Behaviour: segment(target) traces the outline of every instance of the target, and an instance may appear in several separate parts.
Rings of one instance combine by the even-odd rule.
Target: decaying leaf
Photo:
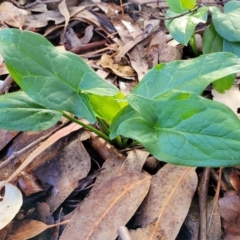
[[[51,212],[55,211],[78,185],[78,181],[83,178],[87,176],[91,166],[90,157],[86,151],[79,138],[77,138],[64,147],[55,155],[47,161],[42,165],[37,168],[34,172],[36,176],[43,184],[52,186],[51,191],[46,201],[50,208]]]
[[[66,224],[66,222],[61,222],[57,224],[48,225],[42,222],[34,220],[24,220],[16,221],[18,220],[14,221],[13,221],[10,227],[8,234],[6,238],[8,240],[25,240],[33,237],[37,235],[47,229],[53,227],[64,224]]]
[[[107,54],[103,54],[101,58],[101,63],[100,63],[102,67],[111,69],[116,75],[124,78],[125,77],[132,77],[136,75],[135,71],[129,66],[123,66],[119,64],[115,64],[111,56]]]
[[[70,239],[86,240],[89,239],[95,240],[110,239],[115,239],[117,236],[117,230],[119,226],[124,226],[129,220],[135,212],[147,193],[150,185],[151,177],[152,176],[132,171],[121,173],[99,185],[81,205],[76,209],[74,214],[60,238],[61,240]]]
[[[141,240],[170,239],[175,239],[184,220],[187,214],[195,191],[197,186],[197,176],[195,172],[195,168],[191,168],[171,165],[172,164],[167,164],[153,177],[149,193],[141,206],[139,211],[141,214],[137,216],[135,223],[135,227],[143,227],[142,231],[146,232],[145,226],[148,229],[149,235]],[[134,236],[135,232],[131,232],[131,236]],[[141,230],[138,231],[138,235],[139,233]],[[151,231],[149,231],[150,227]]]
[[[240,214],[239,216],[240,208],[240,196],[236,194],[230,195],[232,194],[228,194],[222,198],[219,199],[219,212],[221,216],[223,219],[223,227],[225,230],[225,235],[232,235],[232,234],[239,238],[240,236],[240,231],[239,227],[240,223]]]
[[[1,21],[2,21],[11,26],[16,27],[20,29],[22,29],[23,26],[25,22],[25,19],[23,14],[21,10],[12,4],[12,3],[6,1],[0,4],[0,17]]]
[[[9,183],[5,184],[5,192],[4,196],[2,196],[0,195],[0,220],[0,229],[1,229],[7,225],[15,216],[17,214],[21,207],[23,202],[22,195],[19,189],[13,185]],[[2,182],[0,182],[0,185],[4,183]]]

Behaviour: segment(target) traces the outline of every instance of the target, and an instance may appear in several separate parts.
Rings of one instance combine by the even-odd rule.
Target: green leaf
[[[212,15],[213,23],[217,32],[224,38],[231,42],[233,42],[240,41],[240,27],[239,23],[240,7],[240,2],[236,1],[230,1],[225,4],[224,9],[224,13],[221,12],[214,9],[212,12]],[[210,10],[212,10],[211,7]]]
[[[196,0],[176,0],[178,1],[174,0],[166,0],[167,5],[169,6],[170,10],[176,13],[181,13],[187,10],[189,10],[193,9],[196,5]]]
[[[205,54],[217,52],[222,52],[223,50],[223,39],[216,31],[213,24],[210,24],[206,29],[203,34],[202,46],[203,48],[203,54]]]
[[[118,89],[98,76],[81,58],[76,55],[66,51],[59,51],[41,35],[26,31],[22,31],[15,29],[5,29],[0,31],[0,51],[6,63],[8,69],[10,73],[19,86],[36,102],[46,108],[50,108],[56,110],[62,110],[70,112],[79,117],[83,117],[91,122],[95,122],[95,117],[85,93],[91,93],[101,95],[115,95],[118,91]]]
[[[174,164],[192,166],[202,166],[200,167],[211,166],[217,167],[224,166],[232,166],[240,164],[240,154],[239,150],[240,138],[240,122],[236,115],[231,110],[225,106],[216,102],[203,98],[195,94],[172,91],[171,95],[167,94],[163,99],[154,100],[132,94],[128,95],[129,105],[139,114],[138,117],[131,118],[121,123],[118,129],[118,133],[126,137],[130,137],[138,141],[158,159]]]
[[[194,8],[196,5],[196,0],[181,0],[182,7],[185,9],[190,9],[188,10],[194,9]]]
[[[225,41],[216,31],[213,24],[210,24],[206,30],[205,31],[203,37],[203,53],[205,54],[217,52],[223,52],[221,51],[230,52],[232,51],[227,51],[223,46],[223,42]],[[236,75],[237,74],[231,74],[231,75],[223,77],[213,82],[213,85],[216,90],[221,93],[224,93],[225,91],[230,89],[235,79]]]
[[[240,42],[231,42],[225,39],[223,41],[223,51],[228,52],[230,52],[236,55],[240,58]]]
[[[208,85],[212,82],[218,79],[240,71],[240,61],[237,57],[230,53],[211,53],[213,54],[203,55],[197,58],[189,60],[174,61],[169,63],[157,65],[148,72],[137,86],[133,89],[132,93],[143,96],[147,98],[155,98],[168,91],[172,89],[200,94],[201,94]]]
[[[117,95],[113,96],[102,96],[90,94],[88,95],[89,97],[89,101],[94,111],[97,116],[103,119],[110,125],[113,119],[119,111],[128,105],[128,104],[124,98],[125,97],[123,93],[119,92]]]
[[[181,13],[185,11],[187,10],[184,10],[182,5],[181,2],[182,1],[170,0],[166,0],[167,5],[168,5],[171,10],[172,11],[176,13]]]
[[[118,132],[118,128],[120,124],[126,120],[137,117],[138,115],[129,105],[124,108],[117,114],[113,120],[111,125],[110,128],[110,136],[109,134],[110,139],[114,139],[115,138],[119,135]]]
[[[47,129],[51,127],[58,122],[62,115],[62,113],[54,110],[45,109],[41,106],[32,101],[24,92],[14,92],[16,93],[11,93],[4,95],[0,97],[0,128],[3,129],[22,131],[38,131]]]
[[[196,26],[200,23],[205,23],[207,19],[207,14],[208,8],[206,7],[201,7],[194,13],[190,13],[172,20],[165,20],[165,24],[170,33],[172,37],[180,43],[184,45],[187,45],[195,30]],[[169,9],[166,13],[166,17],[175,17],[179,15],[174,12],[173,12]]]

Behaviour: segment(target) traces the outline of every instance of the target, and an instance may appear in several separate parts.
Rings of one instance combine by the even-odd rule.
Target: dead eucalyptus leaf
[[[132,172],[126,172],[119,174],[100,185],[92,191],[89,197],[76,209],[74,214],[59,240],[72,239],[85,240],[89,239],[93,240],[114,239],[118,236],[117,230],[119,226],[123,226],[127,223],[141,203],[148,191],[151,180],[151,176],[142,173],[130,171]]]
[[[6,1],[0,4],[0,17],[1,21],[2,21],[11,26],[16,27],[20,29],[22,29],[23,26],[25,22],[25,19],[23,14],[21,10],[12,4],[13,3],[7,2]]]
[[[33,237],[39,234],[45,230],[49,228],[54,227],[60,225],[67,224],[65,223],[69,221],[63,222],[61,222],[56,224],[48,225],[42,222],[34,220],[21,220],[17,221],[13,221],[10,227],[10,229],[6,238],[6,240],[25,240]]]
[[[141,240],[170,239],[175,239],[187,214],[195,191],[198,183],[197,176],[195,172],[195,168],[185,167],[166,164],[152,179],[150,190],[139,211],[141,214],[136,217],[135,226],[146,227],[151,224],[154,224],[150,235],[146,238]],[[130,233],[134,235],[134,232]]]
[[[61,34],[60,38],[60,42],[62,42],[63,39],[66,32],[66,29],[68,25],[70,18],[70,14],[68,10],[68,8],[66,4],[66,1],[64,0],[62,0],[58,5],[59,12],[64,16],[65,20],[64,28]]]
[[[12,220],[21,208],[23,202],[22,195],[19,189],[15,186],[9,183],[8,183],[6,184],[5,185],[5,193],[3,197],[0,195],[0,220],[0,229],[4,228],[8,223],[12,221]],[[0,186],[2,183],[4,182],[0,182]]]

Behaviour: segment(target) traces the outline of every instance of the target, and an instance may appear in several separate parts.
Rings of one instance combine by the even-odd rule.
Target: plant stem
[[[199,53],[197,48],[196,37],[195,33],[194,32],[190,40],[190,44],[191,46],[195,57],[199,56]]]
[[[69,115],[64,112],[62,112],[64,117],[65,117],[73,122],[74,122],[82,126],[86,129],[90,130],[90,131],[95,133],[102,138],[109,142],[111,142],[110,138],[102,132],[95,128],[78,120],[79,119],[73,118],[73,117]]]
[[[108,136],[110,132],[108,127],[104,120],[100,119],[102,118],[97,118],[97,120],[99,124],[105,132]]]

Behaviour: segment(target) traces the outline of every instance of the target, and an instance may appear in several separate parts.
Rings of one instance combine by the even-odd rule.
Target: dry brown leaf
[[[150,184],[151,176],[136,172],[125,172],[120,174],[101,184],[91,192],[90,196],[76,209],[74,214],[59,240],[71,239],[84,240],[90,239],[94,240],[113,239],[117,238],[117,231],[118,227],[123,226],[127,223],[141,203],[148,191]]]
[[[63,222],[61,222],[57,224],[47,225],[44,223],[39,221],[33,220],[21,220],[19,221],[13,221],[9,230],[6,240],[25,240],[33,237],[37,235],[47,229],[53,227],[60,225],[66,224],[69,221]]]
[[[103,68],[108,68],[112,70],[116,75],[124,78],[125,77],[132,77],[136,75],[135,71],[129,66],[123,66],[118,64],[114,64],[114,62],[111,56],[107,54],[103,54],[101,58],[101,62],[100,63]]]
[[[18,133],[17,131],[13,131],[5,130],[1,129],[0,132],[0,150],[1,150],[15,137]]]
[[[38,167],[34,171],[34,173],[38,179],[45,185],[51,185],[51,191],[48,196],[46,202],[49,206],[52,212],[54,212],[78,185],[78,181],[86,176],[90,170],[91,164],[90,156],[85,149],[80,139],[77,138],[68,144],[55,155],[47,161],[42,165]]]
[[[240,213],[239,215],[240,209],[240,196],[236,194],[237,195],[231,195],[229,194],[219,199],[219,212],[221,216],[223,219],[223,227],[225,231],[225,234],[233,234],[238,236],[239,239],[240,237],[240,228],[239,230],[240,222]]]
[[[233,169],[230,174],[229,177],[229,181],[234,189],[238,192],[240,192],[240,174],[239,170],[235,169]]]
[[[213,100],[224,104],[230,108],[239,118],[240,116],[237,111],[240,106],[240,92],[238,86],[233,85],[230,90],[225,91],[225,93],[223,94],[219,93],[214,89],[212,90]]]
[[[5,186],[5,192],[4,196],[0,196],[0,229],[4,228],[8,223],[12,221],[12,220],[21,208],[23,202],[22,195],[19,189],[13,185],[9,183],[8,182]],[[0,182],[1,185],[4,182]]]
[[[28,173],[22,171],[18,180],[18,185],[21,190],[24,194],[26,196],[30,196],[32,194],[44,191],[44,190],[37,181],[36,177],[32,174]]]
[[[175,239],[184,220],[187,214],[195,191],[197,186],[197,176],[195,172],[195,168],[176,166],[170,164],[166,164],[163,168],[161,168],[157,175],[153,176],[149,193],[141,206],[140,210],[141,214],[137,216],[135,223],[136,226],[144,227],[150,224],[154,223],[154,227],[147,239],[147,240],[158,239]],[[144,229],[141,231],[145,231]]]
[[[18,174],[32,162],[35,158],[37,156],[46,149],[54,143],[65,136],[73,132],[78,130],[83,127],[75,123],[71,123],[71,124],[55,133],[46,140],[38,147],[33,151],[17,169],[13,174],[11,174],[5,182],[5,183],[9,182],[15,178]],[[0,185],[0,189],[2,188],[4,184],[2,182]]]
[[[0,4],[0,17],[1,21],[2,21],[11,26],[16,27],[20,29],[22,29],[23,26],[25,22],[25,19],[23,14],[21,10],[12,4],[13,3],[7,2],[6,1]]]
[[[66,31],[66,29],[68,25],[70,18],[70,13],[69,13],[67,5],[66,6],[66,1],[64,0],[62,0],[58,5],[59,12],[63,15],[65,19],[64,28],[61,34],[60,39],[60,41],[61,43],[65,35]]]

